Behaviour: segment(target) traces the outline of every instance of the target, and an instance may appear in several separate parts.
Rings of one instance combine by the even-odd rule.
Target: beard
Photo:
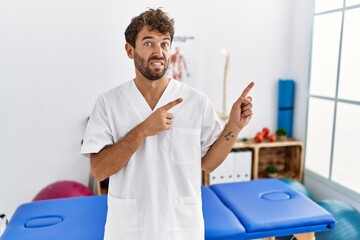
[[[145,77],[150,80],[158,80],[163,77],[166,73],[169,65],[169,61],[165,61],[167,60],[165,59],[164,67],[163,69],[158,71],[152,70],[147,66],[146,60],[136,53],[136,50],[134,53],[134,61],[136,69]],[[151,57],[153,58],[149,58],[149,60],[163,60],[163,58],[159,58]]]

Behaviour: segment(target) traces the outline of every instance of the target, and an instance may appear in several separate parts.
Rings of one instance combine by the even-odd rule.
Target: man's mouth
[[[152,64],[150,65],[156,66],[160,66],[164,65],[163,62],[155,61],[150,63]]]

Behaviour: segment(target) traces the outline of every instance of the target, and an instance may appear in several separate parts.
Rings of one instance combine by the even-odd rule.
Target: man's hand
[[[169,110],[183,101],[182,97],[178,99],[174,100],[159,108],[150,115],[145,121],[141,123],[141,126],[144,130],[145,135],[148,136],[152,136],[157,134],[162,131],[171,129],[173,119],[174,117],[172,113],[168,112]]]
[[[243,91],[239,98],[237,100],[233,105],[230,113],[229,120],[229,124],[231,124],[238,128],[238,131],[242,129],[247,125],[251,118],[253,114],[252,107],[252,98],[249,96],[247,96],[250,91],[254,85],[254,82],[251,82]]]

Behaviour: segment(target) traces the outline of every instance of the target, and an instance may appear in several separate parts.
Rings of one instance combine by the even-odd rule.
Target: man
[[[92,174],[100,181],[110,176],[108,195],[108,209],[104,239],[133,240],[199,240],[204,239],[204,227],[201,200],[201,168],[206,172],[211,172],[225,159],[232,147],[240,131],[249,121],[252,115],[251,97],[246,96],[254,84],[249,84],[240,97],[233,105],[228,122],[223,131],[213,107],[207,97],[202,93],[178,81],[168,78],[165,74],[169,65],[170,51],[174,33],[174,20],[169,18],[161,9],[150,9],[133,18],[125,33],[126,42],[125,49],[128,57],[134,60],[135,70],[135,78],[101,95],[98,99],[89,120],[84,139],[82,153],[90,156]]]

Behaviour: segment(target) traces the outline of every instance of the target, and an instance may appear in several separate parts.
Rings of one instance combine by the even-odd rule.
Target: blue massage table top
[[[212,185],[210,187],[227,207],[232,211],[243,225],[246,230],[246,239],[260,238],[272,236],[281,236],[299,233],[323,231],[330,230],[335,228],[335,219],[331,214],[303,194],[292,189],[288,185],[277,179],[266,179],[246,182],[219,184]]]
[[[284,183],[276,179],[267,179],[236,183],[217,184],[209,187],[203,186],[202,190],[203,210],[205,226],[205,240],[236,240],[289,235],[296,233],[313,232],[334,229],[335,221],[332,215],[304,195],[293,190]],[[49,200],[27,203],[19,206],[10,221],[0,240],[34,240],[76,240],[80,239],[93,240],[99,240],[103,239],[107,208],[107,196],[92,196],[90,197],[81,197]]]
[[[226,240],[232,240],[245,239],[244,237],[246,232],[243,226],[238,220],[234,213],[229,210],[209,187],[202,186],[202,202],[203,212],[205,227],[205,239],[210,240],[219,240],[217,239]]]
[[[18,207],[10,221],[3,235],[1,236],[0,240],[78,240],[82,239],[91,240],[99,240],[103,239],[104,231],[104,225],[106,220],[107,202],[107,197],[105,196],[94,196],[59,199],[38,201],[24,204]]]

